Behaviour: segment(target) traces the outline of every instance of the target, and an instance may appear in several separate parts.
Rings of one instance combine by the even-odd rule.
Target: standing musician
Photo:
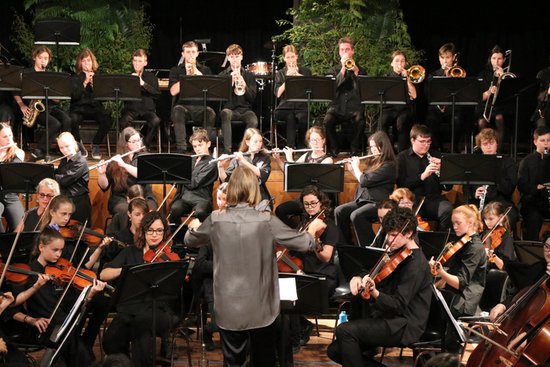
[[[483,246],[479,233],[484,229],[478,209],[473,205],[463,205],[453,210],[452,218],[453,226],[456,234],[463,238],[444,254],[450,256],[454,250],[456,251],[444,268],[437,260],[432,257],[429,262],[433,272],[437,272],[441,279],[436,283],[437,287],[452,291],[455,295],[450,306],[451,312],[455,318],[463,316],[471,316],[475,314],[485,286],[487,262],[487,254]]]
[[[431,105],[428,109],[425,123],[432,132],[433,148],[439,151],[442,147],[442,138],[445,136],[451,136],[452,122],[451,124],[452,114],[452,106],[443,106]],[[445,77],[454,64],[457,56],[454,43],[445,43],[439,50],[439,60],[441,68],[429,74],[428,79],[435,77]],[[462,127],[461,123],[462,119],[462,111],[458,106],[455,110],[455,145],[456,147],[461,137]],[[425,93],[429,96],[429,82]]]
[[[485,206],[481,214],[483,220],[488,230],[483,232],[481,237],[484,238],[492,229],[493,231],[489,236],[492,240],[483,242],[489,259],[488,270],[493,269],[506,270],[505,266],[508,262],[517,261],[517,259],[514,248],[514,241],[510,229],[510,224],[508,215],[505,216],[499,226],[495,228],[501,217],[505,214],[506,210],[501,203],[494,201]]]
[[[354,48],[354,40],[350,37],[345,37],[340,39],[338,43],[340,60],[340,64],[332,68],[328,71],[328,75],[333,75],[336,79],[336,100],[330,104],[324,120],[324,124],[327,134],[330,153],[333,158],[338,157],[339,149],[336,133],[336,126],[347,121],[351,122],[354,127],[354,138],[351,143],[351,156],[358,156],[361,149],[362,138],[366,125],[364,114],[364,108],[360,101],[358,80],[357,75],[366,75],[366,71],[353,60]]]
[[[302,140],[305,135],[308,126],[307,115],[308,117],[307,103],[303,102],[290,102],[286,100],[285,89],[286,91],[286,76],[311,76],[311,72],[305,67],[297,65],[298,55],[296,48],[292,45],[288,45],[283,48],[283,59],[286,65],[284,68],[278,71],[275,77],[275,89],[279,103],[274,112],[275,119],[279,121],[286,121],[286,135],[288,147],[293,148],[304,145]],[[298,142],[296,138],[296,128],[298,128]]]
[[[326,136],[323,127],[319,126],[312,126],[307,132],[305,137],[309,147],[310,148],[315,150],[304,153],[296,162],[303,163],[315,163],[332,164],[333,160],[332,157],[325,153],[326,147]],[[295,215],[300,215],[302,211],[299,198],[279,204],[274,212],[278,218],[286,224],[290,226],[291,222],[289,217]],[[286,146],[283,150],[287,162],[294,162],[293,149]],[[281,161],[279,152],[274,152],[273,156],[281,171],[284,172],[284,163]]]
[[[478,201],[483,197],[485,197],[484,201],[485,205],[494,201],[501,203],[504,208],[511,206],[512,208],[508,216],[511,230],[515,229],[520,216],[517,206],[514,204],[513,195],[518,184],[518,167],[515,160],[507,156],[502,156],[499,160],[501,163],[501,169],[497,185],[491,185],[487,188],[484,186],[472,186],[472,191],[470,194],[470,202],[475,202],[476,198]],[[476,138],[476,145],[481,148],[483,154],[490,155],[494,155],[498,154],[499,138],[499,134],[493,129],[487,128],[480,131]]]
[[[388,137],[383,131],[378,131],[369,137],[368,142],[371,154],[380,154],[366,159],[365,168],[362,172],[359,166],[360,162],[358,157],[352,157],[351,162],[347,163],[348,170],[353,174],[359,183],[354,194],[354,200],[348,203],[340,205],[335,209],[335,215],[336,223],[342,232],[347,244],[353,245],[351,228],[349,224],[353,223],[358,243],[360,247],[368,247],[373,241],[375,236],[372,226],[372,222],[378,219],[377,204],[390,195],[396,182],[397,176],[397,161]]]
[[[8,225],[9,231],[13,231],[18,225],[24,215],[24,209],[17,193],[7,192],[0,190],[0,215],[5,217]],[[0,148],[10,146],[9,148],[0,149],[0,164],[11,163],[20,163],[24,161],[25,154],[23,150],[18,148],[13,141],[13,133],[9,124],[4,123],[0,123]],[[0,220],[0,232],[5,232]]]
[[[412,104],[400,105],[384,105],[383,110],[383,118],[380,122],[383,129],[389,135],[390,126],[395,126],[396,130],[399,152],[406,150],[409,144],[408,140],[410,128],[410,122],[414,115],[413,113]],[[391,73],[384,75],[390,77],[403,77],[407,78],[407,86],[410,100],[415,100],[417,96],[416,88],[409,77],[408,72],[405,68],[407,61],[404,53],[400,51],[395,51],[392,55],[390,63],[393,69]]]
[[[216,117],[214,110],[210,107],[206,107],[206,123],[204,124],[204,107],[202,101],[183,101],[180,99],[172,110],[172,119],[174,123],[174,129],[177,145],[177,152],[183,154],[187,152],[186,129],[186,123],[189,121],[203,123],[209,132],[213,129]],[[177,96],[180,92],[180,76],[185,75],[211,75],[212,73],[208,66],[197,64],[198,46],[195,42],[190,41],[183,44],[182,49],[183,63],[171,69],[169,77],[169,88],[172,96]]]
[[[271,211],[272,206],[271,202],[268,206],[271,197],[266,184],[271,172],[271,159],[261,151],[254,153],[249,153],[263,149],[263,138],[259,130],[255,128],[248,128],[246,130],[238,152],[234,154],[235,158],[231,159],[227,170],[224,165],[228,158],[218,162],[219,178],[221,182],[228,182],[236,168],[243,165],[248,167],[256,174],[260,187],[261,201],[256,209]],[[243,154],[248,152],[247,157]],[[223,154],[220,158],[224,158]]]
[[[232,79],[233,90],[228,101],[225,104],[220,114],[221,125],[224,143],[224,154],[232,154],[232,136],[231,121],[235,120],[239,120],[243,121],[247,129],[258,127],[258,119],[252,108],[256,95],[257,88],[254,74],[242,69],[241,64],[243,57],[243,50],[238,44],[232,44],[227,48],[226,53],[230,66],[218,75],[230,75]]]
[[[194,209],[196,209],[194,216],[203,222],[213,209],[212,193],[214,183],[218,177],[217,165],[209,163],[213,159],[209,154],[210,143],[207,131],[203,129],[198,129],[189,139],[196,155],[205,154],[204,156],[200,156],[194,157],[192,163],[193,169],[190,184],[177,184],[177,191],[170,205],[170,221],[177,224],[181,223],[181,217],[188,214]]]
[[[223,210],[216,210],[201,224],[198,219],[194,219],[188,224],[190,229],[185,236],[185,245],[196,247],[212,244],[214,255],[214,312],[220,331],[224,361],[229,366],[242,366],[246,364],[247,355],[251,354],[251,361],[254,366],[274,366],[276,359],[276,329],[275,320],[279,314],[280,306],[276,259],[273,255],[278,244],[290,250],[306,251],[314,249],[315,243],[313,235],[326,226],[321,220],[317,219],[310,225],[307,232],[300,233],[288,227],[269,213],[255,210],[261,199],[260,190],[256,173],[246,165],[235,168],[227,188],[227,208]],[[235,267],[236,263],[248,265]]]
[[[92,159],[101,159],[100,145],[103,141],[108,133],[111,126],[111,120],[102,103],[94,98],[93,78],[98,69],[98,64],[95,56],[90,49],[85,48],[77,55],[75,68],[77,73],[71,77],[72,92],[71,96],[70,115],[72,122],[72,127],[71,132],[76,141],[81,141],[79,127],[84,119],[94,119],[99,126],[92,143]]]
[[[63,132],[57,139],[58,146],[64,157],[60,162],[55,173],[55,179],[59,184],[62,194],[72,199],[75,209],[71,218],[84,224],[87,220],[88,226],[91,226],[92,207],[89,195],[88,182],[89,184],[89,169],[85,157],[83,157],[73,136],[70,132]]]
[[[351,279],[350,286],[353,295],[360,293],[362,289],[366,292],[370,291],[370,315],[366,318],[358,319],[340,324],[335,330],[336,340],[330,344],[327,350],[327,355],[334,361],[341,364],[345,367],[374,366],[381,366],[377,361],[363,358],[363,352],[369,352],[378,347],[392,347],[406,345],[418,341],[424,330],[428,319],[431,296],[431,280],[430,271],[422,251],[414,241],[417,223],[413,213],[408,208],[394,208],[385,215],[382,225],[391,245],[388,255],[392,256],[403,251],[412,252],[399,263],[393,264],[396,268],[388,276],[376,284],[367,271]]]
[[[490,57],[486,68],[478,74],[478,79],[483,79],[483,86],[487,89],[483,92],[482,99],[482,103],[479,104],[477,113],[478,117],[478,126],[480,131],[486,128],[490,122],[483,115],[486,103],[490,96],[495,94],[499,83],[499,79],[504,73],[503,65],[506,60],[505,54],[500,47],[497,45],[492,48]],[[494,106],[493,111],[494,121],[499,139],[497,140],[503,142],[505,126],[504,114],[506,111],[501,107]],[[489,110],[492,101],[489,101],[489,107],[486,109]]]
[[[46,178],[39,182],[36,190],[38,205],[35,207],[28,210],[26,219],[24,223],[23,231],[29,232],[38,230],[38,223],[48,207],[51,199],[60,194],[59,184],[54,179]],[[20,223],[14,232],[17,232],[23,223]]]
[[[128,188],[136,184],[138,175],[137,166],[139,151],[127,155],[123,157],[120,155],[134,151],[142,146],[142,142],[140,134],[133,127],[127,127],[121,132],[117,146],[117,155],[112,158],[112,162],[107,165],[103,165],[97,168],[98,172],[98,184],[104,193],[110,188],[111,192],[108,202],[108,209],[111,214],[127,211],[127,194]],[[146,198],[149,203],[150,208],[157,209],[157,203],[150,184],[144,185],[146,194]],[[99,163],[105,163],[102,159]]]
[[[397,181],[398,187],[405,187],[411,190],[415,195],[418,201],[425,197],[424,204],[418,214],[423,218],[428,218],[439,221],[439,230],[443,231],[452,227],[451,218],[453,206],[445,196],[441,194],[441,190],[449,190],[453,187],[448,187],[444,185],[440,185],[438,174],[440,170],[441,161],[438,157],[438,153],[429,149],[432,142],[432,132],[424,125],[417,124],[412,127],[410,134],[411,142],[411,148],[400,153],[397,158],[399,163],[399,173]]]
[[[544,177],[548,171],[548,154],[544,154],[550,150],[550,128],[543,126],[535,129],[533,134],[536,151],[526,156],[520,163],[518,177],[518,189],[520,193],[520,200],[521,212],[525,226],[525,240],[538,241],[540,237],[540,233],[544,219],[550,218],[550,188],[544,185],[548,177]]]
[[[49,110],[48,125],[48,144],[51,146],[58,134],[63,131],[69,131],[71,128],[71,120],[63,110],[59,106],[59,101],[49,100],[48,103]],[[32,67],[23,70],[24,73],[33,72],[41,72],[45,71],[52,57],[52,53],[50,49],[44,46],[36,46],[32,52],[32,56],[34,64]],[[46,136],[44,132],[37,145],[37,148],[32,151],[32,156],[38,160],[44,159],[46,151],[51,147],[46,147]],[[14,98],[25,118],[29,118],[34,113],[32,104],[29,106],[25,105],[21,97],[21,92],[14,92]],[[46,113],[39,113],[35,122],[45,127],[46,123]],[[46,102],[40,101],[44,106]]]
[[[50,334],[55,325],[61,325],[67,316],[77,295],[74,288],[69,289],[68,296],[64,298],[56,312],[52,315],[56,305],[63,293],[64,288],[51,282],[46,282],[47,278],[30,275],[28,283],[18,289],[19,294],[31,289],[35,292],[26,301],[27,313],[18,313],[13,316],[15,320],[31,325],[35,327],[34,341],[29,341],[29,344],[43,344],[48,345]],[[59,232],[52,228],[45,228],[38,236],[35,241],[35,246],[31,255],[30,270],[39,273],[45,273],[47,267],[57,263],[62,256],[64,245],[64,238]],[[79,331],[76,327],[69,337],[61,352],[66,364],[72,366],[81,366],[86,367],[92,365],[92,357],[86,349],[79,335]],[[96,294],[104,289],[105,283],[94,279],[87,302]],[[39,337],[39,334],[44,334],[48,337]],[[51,324],[48,320],[53,316]]]
[[[156,114],[155,100],[161,95],[157,77],[153,73],[143,70],[147,64],[147,55],[143,49],[137,49],[133,56],[133,65],[135,72],[131,75],[135,75],[139,77],[141,90],[141,100],[137,101],[130,101],[126,102],[125,106],[121,113],[120,124],[121,129],[131,126],[133,120],[143,118],[147,123],[147,133],[144,139],[146,149],[149,150],[152,141],[155,136],[161,119]]]
[[[136,367],[149,367],[153,365],[151,339],[155,337],[152,333],[152,315],[151,304],[147,303],[122,307],[118,307],[116,315],[105,334],[103,341],[103,348],[107,354],[120,353],[129,355],[129,348],[131,343],[131,357]],[[126,247],[117,255],[115,259],[107,263],[100,274],[100,279],[111,282],[121,276],[122,266],[144,264],[144,255],[149,249],[153,250],[170,238],[169,227],[164,214],[155,210],[144,215],[135,236],[135,245]],[[157,301],[155,312],[155,328],[157,335],[166,338],[172,323],[173,314],[166,303]]]

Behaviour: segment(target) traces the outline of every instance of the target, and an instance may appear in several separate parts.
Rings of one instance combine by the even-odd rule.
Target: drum
[[[262,76],[271,75],[272,71],[272,65],[266,62],[258,62],[251,64],[247,65],[246,70],[257,76]]]

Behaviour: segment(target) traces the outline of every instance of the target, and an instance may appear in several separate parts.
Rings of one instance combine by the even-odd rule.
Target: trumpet
[[[347,70],[351,70],[355,68],[355,62],[352,58],[348,58],[348,59],[344,61],[344,65],[346,69]]]
[[[234,88],[234,93],[238,96],[242,96],[245,94],[246,90],[245,86],[243,86],[242,81],[242,77],[240,73],[240,67],[238,67],[232,72]]]
[[[287,76],[295,76],[297,75],[299,71],[298,67],[296,63],[289,63],[288,67],[287,68]]]
[[[510,72],[511,65],[512,51],[508,50],[504,53],[506,58],[509,54],[508,60],[509,60],[507,68],[502,69],[502,73],[500,73],[496,87],[496,90],[493,96],[490,109],[488,115],[487,112],[490,98],[488,96],[486,103],[483,116],[488,122],[491,118],[492,112],[500,89],[501,81],[507,78],[516,78],[516,75]],[[490,88],[491,90],[493,86],[493,82],[491,82]]]
[[[89,168],[90,171],[94,169],[96,169],[104,165],[106,165],[113,161],[113,158],[110,159],[101,163],[99,163],[90,167]],[[121,158],[127,156],[145,148],[145,146],[141,146],[141,147],[120,155]]]
[[[237,152],[230,155],[223,155],[218,158],[217,158],[210,160],[209,164],[235,158],[236,157],[238,152]],[[243,152],[243,156],[252,156],[250,155],[266,150],[263,148],[253,151]]]
[[[409,79],[413,84],[417,84],[422,82],[425,78],[426,73],[425,68],[420,65],[415,65],[406,70]]]
[[[195,66],[195,62],[190,62],[192,63],[186,63],[186,67],[187,75],[194,75]]]
[[[379,153],[373,153],[375,154],[371,154],[364,156],[358,157],[359,161],[360,160],[373,157],[378,156],[381,154]],[[348,159],[341,160],[334,163],[335,164],[339,164],[350,163],[352,162],[352,158],[348,158]]]

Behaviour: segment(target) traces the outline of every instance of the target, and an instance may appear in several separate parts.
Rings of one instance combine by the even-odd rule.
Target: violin
[[[457,252],[467,243],[472,239],[467,235],[466,235],[453,244],[449,243],[444,247],[442,251],[439,255],[434,264],[431,270],[432,276],[437,276],[439,268],[443,265]]]
[[[423,231],[431,231],[430,226],[428,222],[423,220],[420,216],[421,215],[416,215],[417,220],[418,224],[418,228]]]
[[[92,246],[98,246],[104,238],[109,237],[104,234],[102,229],[98,228],[91,229],[84,227],[83,241]],[[65,238],[73,240],[77,240],[83,228],[82,224],[75,220],[71,220],[65,227],[61,227],[60,232]],[[128,246],[121,241],[113,238],[113,242],[117,243],[121,247],[126,247]]]
[[[192,217],[196,211],[196,209],[194,209],[185,220],[180,225],[167,241],[160,244],[154,249],[150,249],[144,253],[143,259],[146,263],[166,261],[176,261],[181,259],[176,253],[172,252],[169,246],[173,239],[183,226],[187,224]]]
[[[30,275],[40,275],[41,273],[30,270],[30,266],[26,264],[20,263],[16,263],[11,265],[8,265],[6,273],[5,278],[9,283],[14,285],[19,286],[26,284]],[[3,272],[5,268],[5,264],[0,261],[0,271]]]
[[[321,235],[323,234],[326,227],[319,229],[315,234],[315,239],[316,245],[315,250],[316,252],[320,252],[324,250],[323,249],[324,245],[320,239]],[[316,217],[324,222],[324,218],[325,220],[324,210]]]
[[[495,263],[494,256],[494,251],[502,242],[502,236],[505,234],[506,230],[504,227],[500,226],[495,229],[495,228],[484,237],[483,242],[484,247],[489,250],[488,253],[488,259],[491,263]]]
[[[389,260],[385,262],[379,271],[375,275],[373,270],[371,273],[371,277],[374,276],[373,280],[375,284],[380,282],[392,273],[398,266],[401,263],[413,253],[408,247],[404,247],[390,258]],[[368,283],[367,286],[361,290],[361,295],[363,299],[370,299],[371,288]]]
[[[65,259],[61,258],[54,264],[46,266],[45,273],[50,276],[53,280],[64,283],[70,282],[74,275],[74,279],[72,283],[77,289],[82,290],[88,286],[93,285],[93,281],[97,279],[97,275],[91,270],[81,269],[75,274],[76,269],[71,262]],[[114,292],[114,287],[105,284],[105,289],[110,292]]]

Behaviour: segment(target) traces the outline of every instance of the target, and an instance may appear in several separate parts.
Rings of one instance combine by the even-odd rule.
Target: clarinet
[[[431,163],[432,157],[429,152],[426,152],[426,156],[429,162],[430,163]],[[435,174],[438,176],[436,177],[440,177],[440,171],[439,169],[435,171]]]
[[[479,212],[481,213],[484,207],[485,203],[485,201],[489,185],[483,185],[484,189],[485,187],[485,192],[481,195],[480,199]]]

